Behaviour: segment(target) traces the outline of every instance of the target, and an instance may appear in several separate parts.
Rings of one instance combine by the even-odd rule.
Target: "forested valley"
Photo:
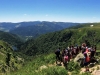
[[[64,66],[60,66],[55,64],[56,60],[56,58],[55,53],[54,53],[56,49],[60,48],[61,50],[66,49],[70,46],[72,45],[75,46],[80,46],[83,44],[81,43],[86,43],[87,47],[90,47],[95,45],[97,48],[97,52],[95,56],[96,60],[97,58],[99,62],[100,60],[100,56],[99,58],[100,52],[100,23],[85,23],[81,24],[70,27],[60,30],[48,33],[42,34],[39,36],[38,37],[29,39],[25,41],[22,37],[17,34],[12,33],[8,32],[0,31],[0,75],[35,75],[33,74],[40,75],[91,75],[91,73],[85,72],[80,73],[81,69],[81,67],[77,64],[79,63],[74,63],[74,57],[71,62],[68,63],[68,65],[67,70]],[[95,66],[96,66],[96,70],[99,70],[100,68],[99,66],[100,62],[98,63],[97,63],[93,66],[91,68]]]

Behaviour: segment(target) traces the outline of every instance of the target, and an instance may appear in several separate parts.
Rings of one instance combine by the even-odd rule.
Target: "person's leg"
[[[56,57],[56,63],[57,65],[58,58],[57,54]]]

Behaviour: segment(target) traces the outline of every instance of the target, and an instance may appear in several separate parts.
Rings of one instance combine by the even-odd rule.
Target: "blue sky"
[[[100,22],[100,0],[0,0],[0,22],[14,22],[31,21],[49,21],[66,22]]]

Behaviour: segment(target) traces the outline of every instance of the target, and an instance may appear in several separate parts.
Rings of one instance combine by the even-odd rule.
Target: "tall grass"
[[[60,71],[62,71],[62,73],[67,71],[63,68],[62,67],[58,68],[58,66],[53,67],[49,67],[50,63],[51,64],[53,65],[55,61],[55,55],[54,54],[51,54],[47,55],[43,55],[37,56],[34,58],[32,59],[34,60],[29,61],[26,65],[19,70],[18,69],[15,73],[15,71],[8,74],[9,75],[47,75],[49,73],[53,73],[49,75],[55,75],[57,74],[55,73],[60,74]],[[41,70],[40,67],[42,66],[44,65],[48,68]],[[65,71],[64,72],[64,70],[65,70]]]
[[[6,74],[7,75],[69,75],[69,71],[71,75],[91,75],[91,73],[86,73],[88,72],[84,73],[86,72],[80,74],[80,70],[81,68],[78,64],[78,63],[73,62],[73,60],[69,62],[67,66],[63,67],[65,66],[58,66],[54,64],[55,62],[55,55],[53,54],[43,54],[45,55],[40,55],[35,57],[31,60],[27,62],[28,63],[24,65],[26,66],[24,66],[20,69],[16,71]]]

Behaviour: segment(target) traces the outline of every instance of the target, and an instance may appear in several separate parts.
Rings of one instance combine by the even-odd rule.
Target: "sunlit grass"
[[[44,70],[43,71],[40,71],[40,67],[44,65],[48,67],[46,70],[48,69],[48,70],[50,70],[50,68],[48,67],[48,64],[54,64],[55,61],[55,55],[54,54],[49,54],[48,56],[47,54],[42,55],[34,57],[31,61],[30,61],[27,64],[25,64],[25,66],[22,67],[20,70],[17,70],[16,72],[11,72],[10,74],[7,75],[34,75],[35,74],[35,75],[44,75],[44,72],[46,72]],[[57,70],[57,68],[54,68],[54,70],[51,69],[53,71]],[[48,72],[48,71],[47,71]],[[47,75],[47,74],[46,75]],[[52,75],[53,75],[53,74]]]

